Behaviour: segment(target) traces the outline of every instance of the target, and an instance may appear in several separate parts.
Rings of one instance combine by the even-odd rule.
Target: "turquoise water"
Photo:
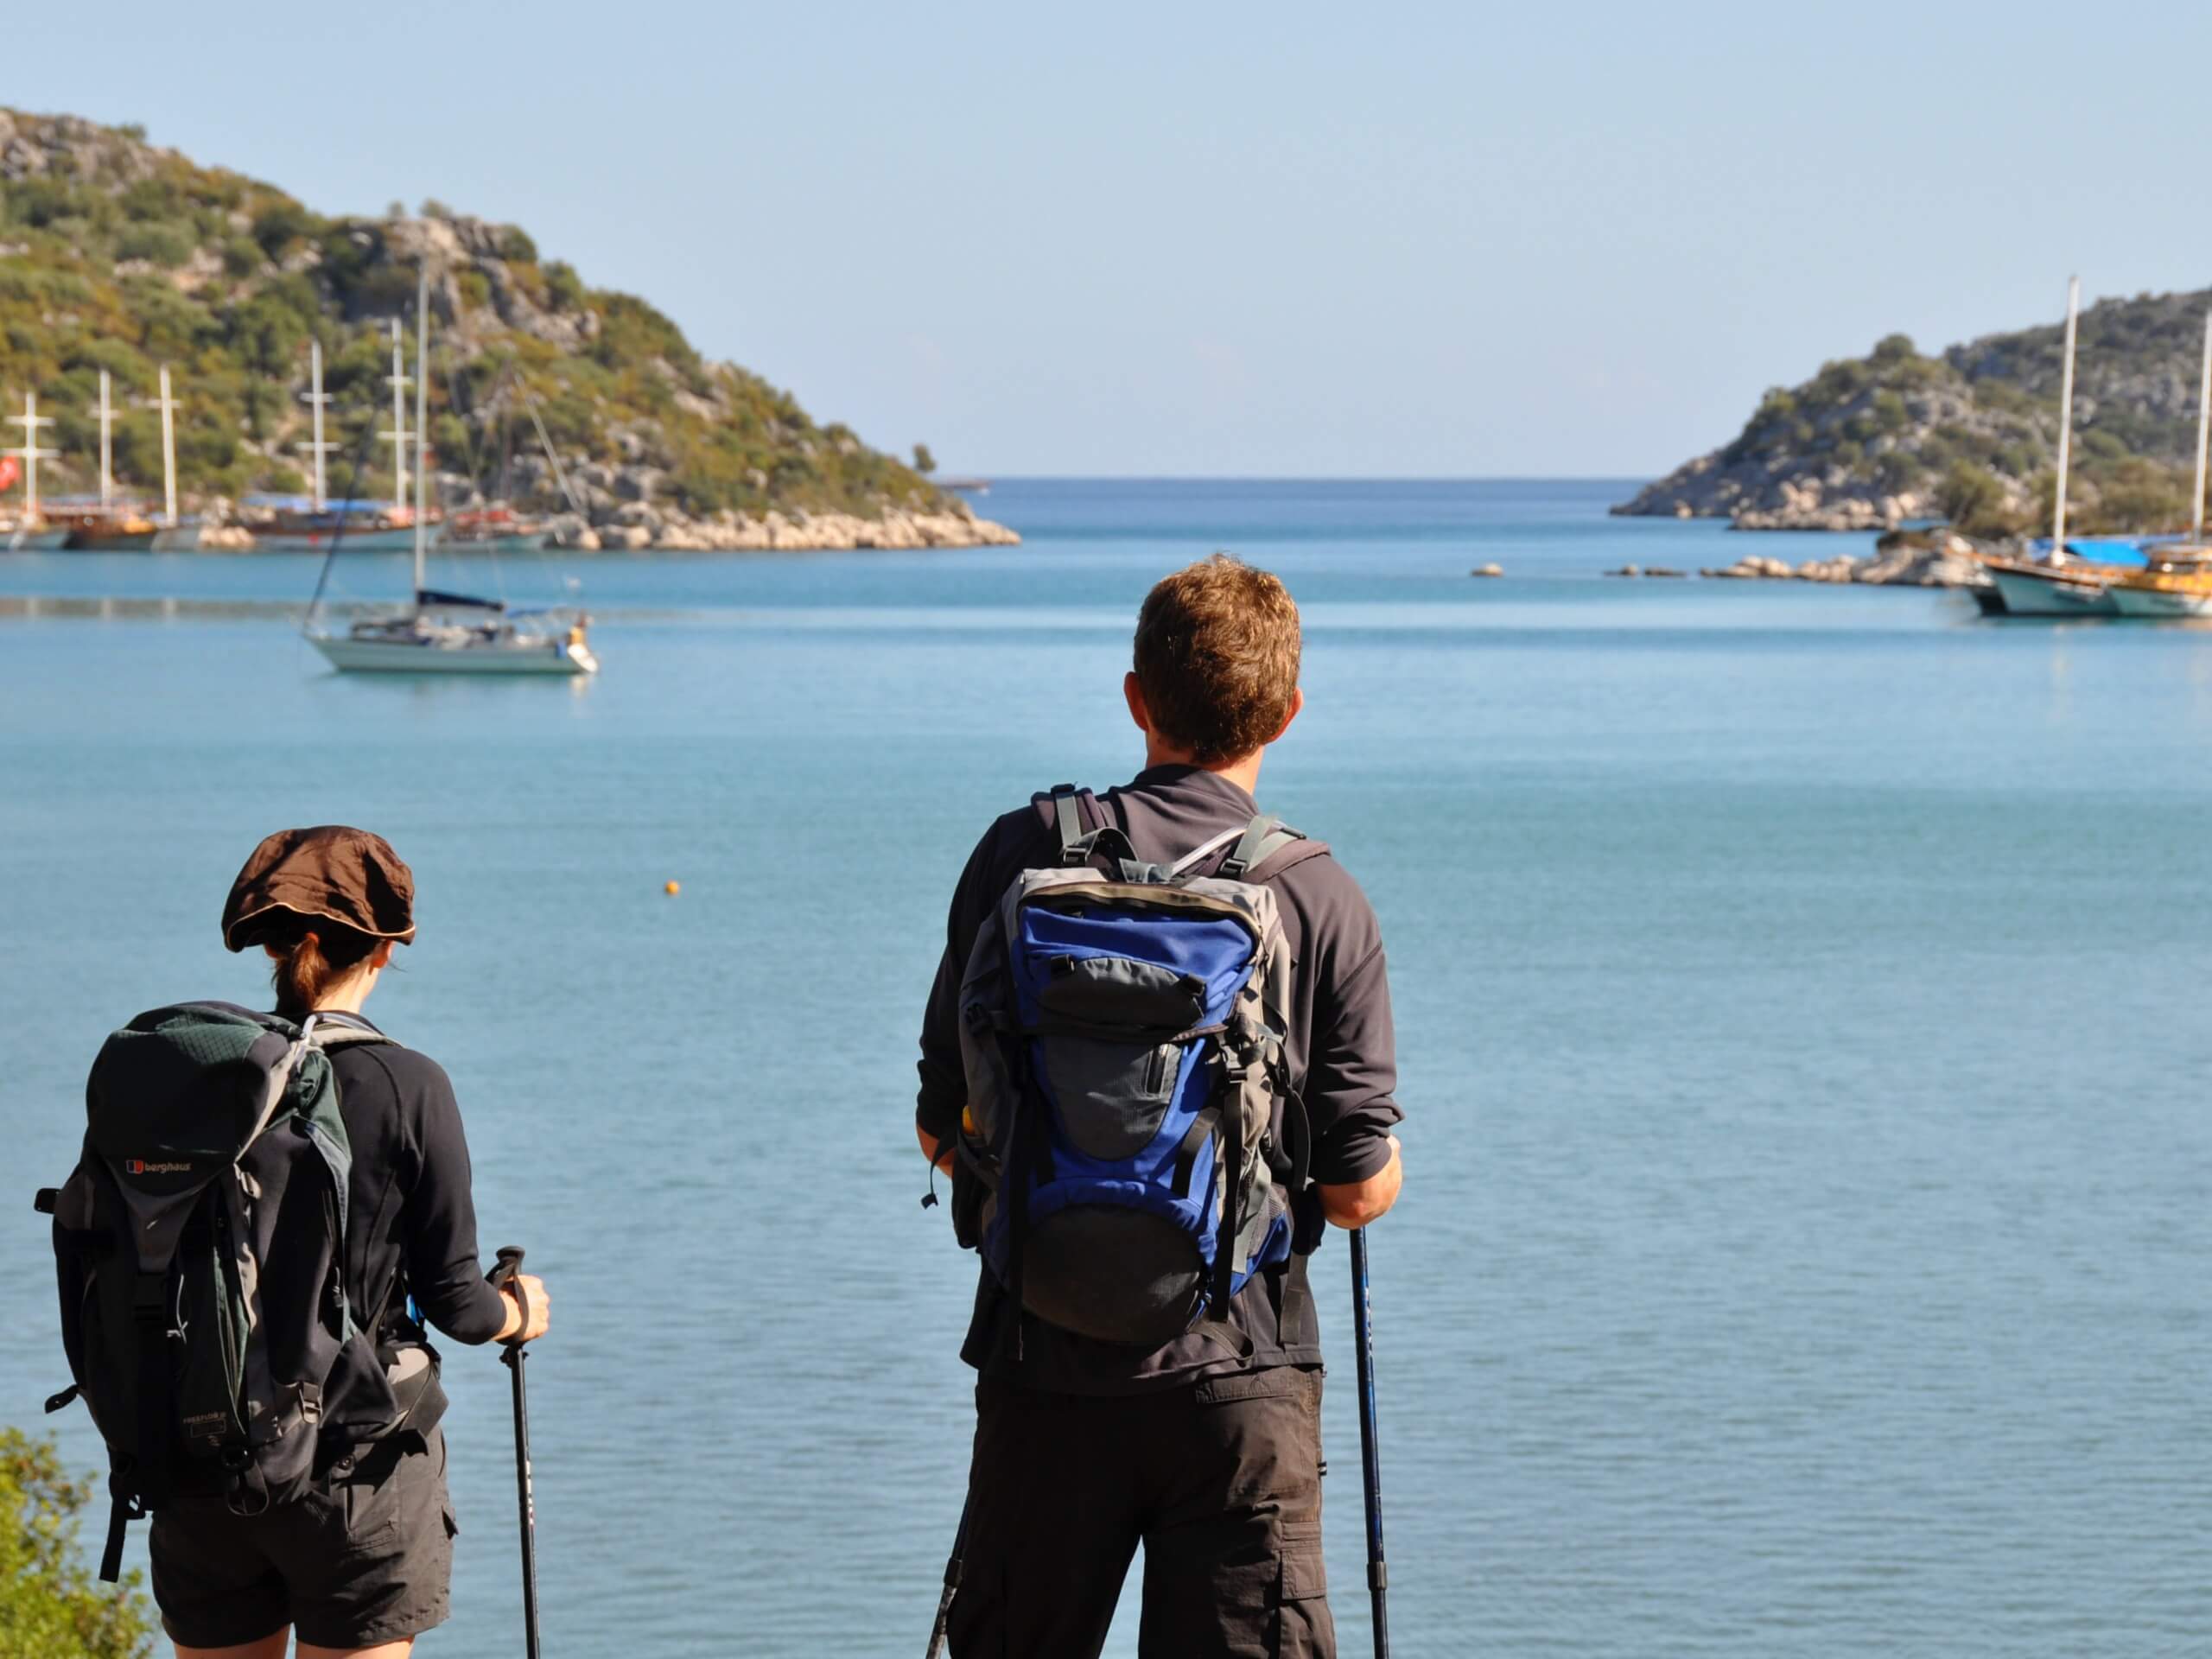
[[[531,1366],[549,1651],[678,1655],[918,1652],[958,1503],[969,1402],[956,1350],[973,1274],[919,1195],[910,1121],[912,1039],[953,875],[988,816],[1062,777],[1113,782],[1137,764],[1116,689],[1136,601],[1164,569],[1224,545],[1281,571],[1306,607],[1310,709],[1267,766],[1263,800],[1335,845],[1382,912],[1400,1011],[1408,1186],[1373,1242],[1394,1632],[1402,1655],[2184,1654],[2212,1649],[2212,1438],[2205,1434],[2211,976],[2212,635],[2187,629],[1985,625],[1955,595],[1788,585],[1600,582],[1607,565],[1725,563],[1747,545],[1709,525],[1607,520],[1620,485],[1230,485],[1004,484],[982,505],[1030,537],[1020,550],[768,558],[649,556],[505,567],[518,598],[580,580],[607,671],[588,685],[339,679],[287,631],[315,566],[295,557],[14,556],[0,561],[0,975],[10,1056],[0,1101],[18,1219],[0,1230],[0,1419],[28,1423],[61,1377],[43,1231],[27,1199],[73,1157],[84,1070],[105,1029],[139,1007],[192,995],[255,999],[258,976],[217,944],[220,897],[253,839],[277,823],[351,819],[389,834],[418,873],[422,938],[369,1012],[454,1073],[474,1144],[486,1244],[522,1242],[556,1288],[558,1326]],[[463,1527],[454,1622],[423,1653],[482,1654],[519,1645],[504,1371],[469,1351],[448,1354],[454,1484]],[[1327,1414],[1330,1571],[1347,1655],[1367,1641],[1344,1250],[1315,1264],[1333,1371]],[[362,559],[340,586],[397,590],[404,564]],[[77,1412],[53,1420],[77,1465],[99,1454]],[[1805,557],[1836,538],[1760,537],[1755,550]]]

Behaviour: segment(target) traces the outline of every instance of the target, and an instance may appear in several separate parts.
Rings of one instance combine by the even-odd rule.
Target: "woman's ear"
[[[379,942],[372,951],[369,960],[369,966],[373,969],[380,970],[388,965],[391,958],[393,949],[393,941],[387,939]]]
[[[273,944],[264,944],[263,947],[266,955],[273,961],[283,961],[285,954]]]

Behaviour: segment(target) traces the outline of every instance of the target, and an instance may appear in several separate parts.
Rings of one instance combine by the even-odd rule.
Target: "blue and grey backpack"
[[[979,1224],[982,1255],[1017,1306],[1065,1330],[1101,1340],[1154,1348],[1205,1320],[1225,1320],[1230,1301],[1252,1276],[1291,1255],[1290,1197],[1306,1185],[1306,1124],[1287,1071],[1283,1040],[1292,962],[1268,878],[1325,848],[1264,816],[1212,840],[1169,867],[1144,863],[1089,792],[1062,785],[1036,802],[1060,837],[1058,865],[1020,873],[975,942],[961,988],[962,1044],[969,1098],[959,1154],[987,1189]]]

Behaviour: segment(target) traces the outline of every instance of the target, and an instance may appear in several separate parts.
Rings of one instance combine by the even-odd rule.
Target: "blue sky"
[[[0,35],[0,104],[145,123],[155,140],[279,183],[326,212],[432,197],[529,228],[545,253],[659,304],[710,354],[741,360],[886,448],[927,439],[946,467],[1014,474],[1649,474],[1732,435],[1759,393],[1902,328],[1927,346],[2056,317],[2072,269],[2092,296],[2212,283],[2196,81],[2212,49],[2212,8],[1915,5],[950,5],[626,3],[308,8],[237,0],[218,6],[16,6]]]

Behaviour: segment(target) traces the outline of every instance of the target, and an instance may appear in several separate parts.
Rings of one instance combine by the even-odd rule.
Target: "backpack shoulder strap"
[[[394,1045],[395,1040],[362,1020],[340,1014],[324,1013],[315,1016],[309,1039],[313,1046],[326,1052],[345,1046],[368,1045]]]
[[[1059,866],[1072,868],[1090,864],[1097,855],[1116,847],[1123,856],[1134,858],[1134,851],[1124,831],[1110,823],[1092,791],[1063,783],[1033,797],[1033,804],[1045,825],[1055,831],[1059,842]]]
[[[1215,874],[1225,879],[1249,881],[1269,880],[1296,863],[1327,853],[1327,844],[1312,840],[1276,817],[1262,814],[1252,818],[1232,849],[1217,868]],[[1263,866],[1268,867],[1264,874],[1258,874]]]

